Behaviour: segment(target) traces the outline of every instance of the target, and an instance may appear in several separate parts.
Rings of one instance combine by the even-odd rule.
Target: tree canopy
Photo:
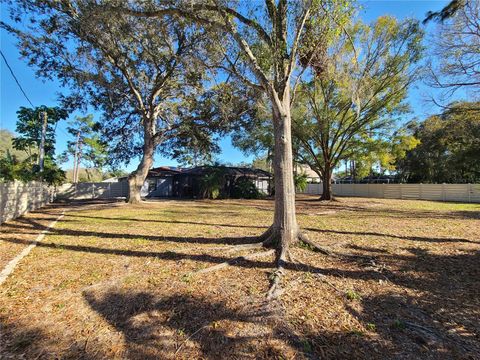
[[[398,171],[403,180],[407,182],[419,183],[475,183],[480,181],[480,163],[479,159],[480,149],[480,118],[479,103],[472,103],[460,102],[451,105],[441,114],[429,117],[423,122],[414,121],[408,124],[407,128],[415,138],[419,140],[420,144],[406,153],[406,157],[398,163]]]
[[[207,33],[208,28],[195,26],[186,19],[168,15],[159,17],[138,17],[122,12],[113,12],[101,4],[83,0],[62,2],[52,1],[39,2],[24,0],[11,7],[13,20],[18,20],[23,10],[28,9],[28,21],[25,31],[4,24],[5,28],[17,36],[22,53],[37,70],[37,75],[46,78],[57,78],[72,91],[61,100],[69,108],[84,108],[89,105],[103,113],[101,121],[104,139],[109,145],[111,163],[127,163],[136,156],[141,156],[140,164],[130,178],[130,202],[140,202],[140,189],[153,162],[154,154],[160,144],[166,145],[181,132],[184,137],[186,125],[197,126],[198,122],[184,122],[179,110],[186,98],[195,93],[199,95],[208,79],[208,66],[215,58],[215,46],[222,42],[212,33]],[[206,127],[198,126],[197,133]]]
[[[439,14],[442,21],[438,26],[438,30],[434,38],[433,57],[429,64],[428,81],[429,85],[442,90],[440,98],[435,100],[440,105],[458,90],[462,89],[478,100],[480,89],[480,3],[476,1],[452,1],[449,5],[455,5],[454,10],[446,15]]]
[[[329,186],[334,169],[344,157],[347,150],[355,145],[373,143],[375,139],[388,129],[400,115],[408,109],[405,102],[408,86],[416,79],[417,69],[415,65],[420,58],[422,49],[421,43],[422,35],[418,22],[411,20],[400,22],[393,18],[385,16],[370,25],[358,22],[349,26],[334,45],[329,48],[325,64],[321,72],[316,74],[310,81],[303,82],[295,105],[293,128],[294,137],[298,139],[298,161],[308,165],[322,177],[325,187]],[[331,198],[329,188],[324,188],[324,198]]]

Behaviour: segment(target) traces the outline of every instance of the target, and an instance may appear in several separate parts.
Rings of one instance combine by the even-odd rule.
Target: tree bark
[[[274,220],[270,232],[270,238],[271,245],[275,246],[277,250],[277,260],[285,260],[288,256],[289,246],[298,239],[299,230],[296,217],[295,202],[295,192],[293,172],[293,159],[291,135],[291,121],[289,100],[282,102],[282,106],[272,104],[275,145],[274,160],[275,207],[274,214]]]
[[[332,169],[330,164],[329,163],[325,163],[324,172],[323,170],[322,185],[323,191],[320,200],[329,200],[327,201],[333,200],[333,196],[331,180],[332,176]]]
[[[128,203],[133,204],[137,204],[141,202],[141,190],[150,169],[153,163],[153,156],[155,148],[155,144],[151,135],[147,134],[150,130],[145,130],[143,152],[142,158],[136,170],[130,174],[128,178],[129,188],[129,194],[127,200]]]

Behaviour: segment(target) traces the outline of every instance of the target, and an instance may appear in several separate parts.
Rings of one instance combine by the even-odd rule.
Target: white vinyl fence
[[[29,211],[37,209],[53,201],[55,194],[54,188],[45,183],[34,181],[24,183],[17,181],[0,183],[0,223],[13,219],[22,215]]]
[[[60,186],[57,190],[57,199],[68,199],[70,200],[75,199],[81,200],[94,199],[125,198],[128,194],[128,182],[98,182],[96,183],[88,183],[66,184]]]
[[[436,200],[437,201],[451,201],[480,203],[480,184],[332,184],[333,194],[337,196],[367,197],[378,198],[405,199]],[[321,195],[323,191],[321,182],[318,184],[308,184],[305,194],[312,194]]]

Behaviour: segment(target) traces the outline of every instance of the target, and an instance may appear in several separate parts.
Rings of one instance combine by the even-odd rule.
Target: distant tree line
[[[451,105],[440,114],[428,117],[424,122],[412,121],[405,128],[420,142],[416,147],[406,152],[405,156],[396,163],[396,169],[401,180],[413,183],[480,183],[480,103],[471,103],[459,102]]]

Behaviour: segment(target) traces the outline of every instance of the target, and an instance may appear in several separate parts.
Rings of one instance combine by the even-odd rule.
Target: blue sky
[[[44,81],[35,77],[35,71],[22,60],[16,47],[14,38],[3,30],[0,30],[1,35],[0,42],[1,48],[20,83],[35,106],[43,105],[56,106],[57,93],[63,91],[58,82]],[[411,17],[423,20],[427,11],[440,9],[449,1],[419,0],[400,1],[394,0],[382,0],[380,1],[360,1],[364,8],[359,15],[367,22],[375,20],[379,16],[388,14],[400,19]],[[14,133],[16,120],[16,112],[20,106],[30,106],[11,76],[3,60],[0,59],[0,128],[6,128]],[[421,84],[410,89],[409,96],[409,102],[413,111],[412,117],[417,116],[422,118],[439,110],[427,101],[428,95],[432,90]],[[252,161],[252,157],[246,157],[239,151],[232,146],[230,137],[221,138],[220,144],[222,152],[218,157],[219,161],[235,163]],[[57,126],[57,154],[65,150],[67,140],[71,140],[66,130],[67,123],[63,122]],[[177,165],[175,161],[161,157],[157,154],[154,165]],[[128,171],[134,170],[137,164],[137,160],[133,160],[127,168]],[[1,11],[1,19],[8,22],[6,11]],[[431,24],[425,29],[429,32],[435,29],[435,24]],[[71,163],[67,163],[62,167],[66,168],[71,167]]]

